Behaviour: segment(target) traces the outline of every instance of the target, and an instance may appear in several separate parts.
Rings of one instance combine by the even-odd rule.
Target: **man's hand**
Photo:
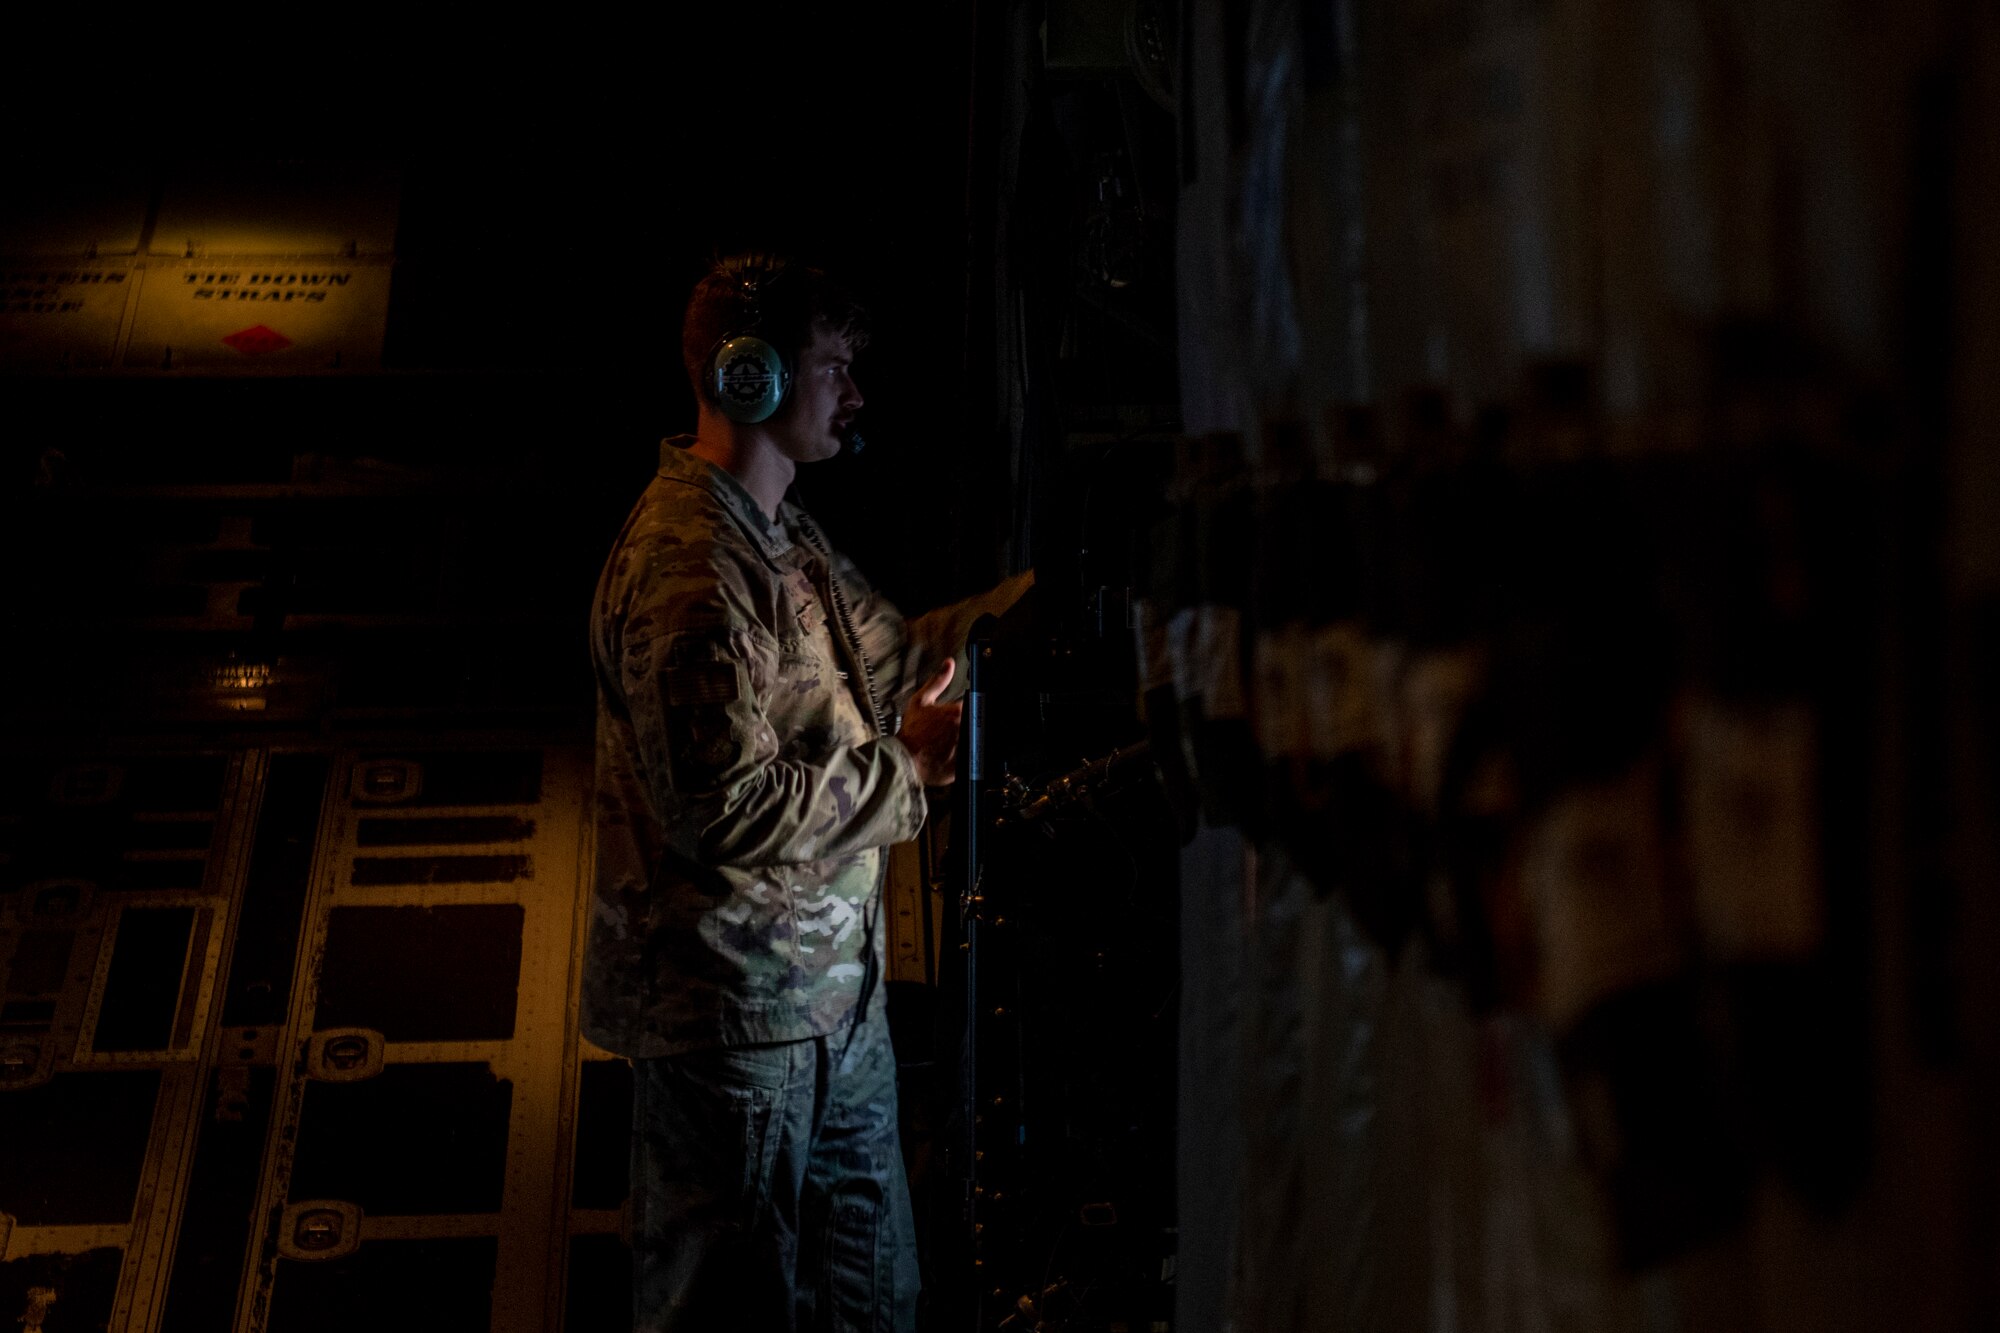
[[[959,738],[963,703],[939,704],[938,699],[951,681],[955,668],[953,660],[946,657],[941,670],[915,695],[904,714],[899,737],[910,752],[925,786],[939,787],[951,784],[955,778],[955,757]]]

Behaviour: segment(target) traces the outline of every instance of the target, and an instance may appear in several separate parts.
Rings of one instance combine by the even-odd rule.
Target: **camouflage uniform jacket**
[[[881,888],[889,845],[915,836],[925,817],[924,791],[910,752],[870,712],[868,679],[886,718],[959,645],[980,607],[975,601],[908,624],[843,558],[831,552],[789,497],[774,523],[731,475],[684,450],[685,438],[664,444],[660,469],[627,520],[597,587],[591,629],[598,688],[595,795],[596,868],[582,1001],[582,1031],[603,1048],[644,1058],[707,1047],[777,1042],[837,1031],[853,1021],[865,988],[885,972]]]

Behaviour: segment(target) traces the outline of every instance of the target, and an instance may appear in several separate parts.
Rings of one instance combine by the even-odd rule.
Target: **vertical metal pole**
[[[966,698],[967,753],[964,832],[962,837],[964,886],[961,910],[965,949],[965,1007],[959,1075],[963,1133],[964,1196],[963,1209],[966,1249],[974,1270],[967,1274],[972,1326],[976,1333],[982,1323],[983,1288],[978,1270],[980,1255],[977,1170],[978,1112],[977,1047],[978,1011],[978,941],[980,920],[982,795],[989,760],[986,744],[987,707],[985,669],[993,651],[989,642],[976,640],[968,646],[968,692]]]

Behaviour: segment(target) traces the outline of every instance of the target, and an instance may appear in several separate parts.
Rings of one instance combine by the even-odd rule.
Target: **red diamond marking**
[[[280,350],[292,345],[292,340],[261,324],[234,333],[221,339],[223,343],[246,355],[255,355]]]

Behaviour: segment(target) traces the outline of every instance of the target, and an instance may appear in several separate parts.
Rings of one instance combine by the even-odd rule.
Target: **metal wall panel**
[[[0,369],[33,373],[92,371],[302,374],[380,368],[401,184],[396,169],[373,163],[183,163],[145,179],[133,167],[73,168],[12,183],[0,224]]]
[[[131,335],[120,362],[125,369],[294,374],[376,368],[380,363],[389,296],[390,270],[387,260],[330,256],[274,259],[250,255],[220,255],[206,258],[150,262],[139,285]]]
[[[337,767],[322,825],[299,955],[301,977],[282,1038],[281,1084],[255,1214],[267,1220],[235,1324],[240,1333],[292,1333],[324,1327],[330,1299],[377,1310],[417,1268],[430,1275],[413,1326],[523,1331],[556,1327],[568,1239],[570,1143],[578,1043],[573,1014],[582,810],[589,760],[572,751],[348,756]]]
[[[131,1333],[292,1332],[354,1326],[488,1332],[615,1327],[625,1316],[624,1169],[628,1086],[621,1061],[586,1046],[575,1030],[587,858],[581,826],[590,760],[580,750],[527,746],[505,751],[196,756],[12,768],[0,783],[0,1303],[9,1315],[44,1309]]]
[[[141,164],[84,160],[68,163],[14,161],[5,172],[6,209],[0,211],[0,254],[43,260],[73,260],[89,255],[118,256],[135,254],[140,246],[154,186],[147,169]]]
[[[378,163],[313,161],[226,161],[180,164],[166,180],[149,250],[154,255],[194,256],[213,255],[282,256],[319,255],[386,256],[394,251],[401,181],[398,170]]]
[[[247,853],[248,811],[261,779],[261,755],[251,754],[44,766],[24,762],[10,775],[4,859],[0,859],[0,969],[0,1137],[61,1176],[58,1186],[38,1190],[34,1172],[0,1170],[0,1271],[69,1297],[66,1320],[99,1308],[110,1329],[151,1329],[188,1181],[202,1061],[212,1030],[217,975]],[[127,995],[132,1017],[117,1040],[100,1041],[108,993]],[[117,948],[122,924],[134,922],[131,948]],[[131,986],[120,973],[136,967]]]
[[[131,296],[139,280],[131,258],[57,259],[31,256],[0,260],[0,366],[15,370],[52,371],[104,369],[114,364]]]

